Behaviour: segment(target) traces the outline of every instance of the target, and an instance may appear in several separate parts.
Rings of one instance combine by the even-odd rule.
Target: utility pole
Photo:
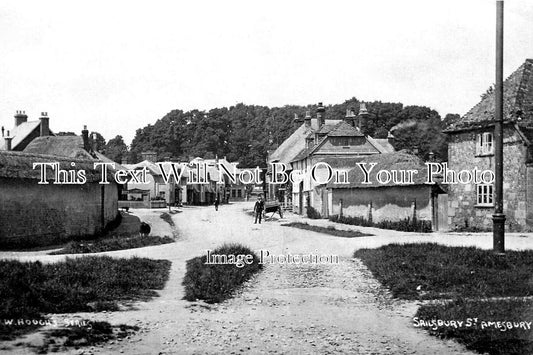
[[[494,132],[495,154],[495,175],[494,200],[495,208],[493,218],[493,246],[494,252],[501,254],[505,253],[504,239],[505,241],[505,221],[506,217],[503,213],[503,16],[504,4],[503,0],[498,0],[496,3],[497,10],[496,23],[496,71],[495,94],[495,125]]]

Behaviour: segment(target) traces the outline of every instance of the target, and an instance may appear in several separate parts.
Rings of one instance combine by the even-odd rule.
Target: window
[[[479,184],[481,185],[477,185],[477,205],[480,206],[493,206],[493,188],[494,188],[492,184]]]
[[[238,198],[242,197],[242,190],[238,189],[240,190],[237,190],[237,197],[240,197]]]
[[[494,153],[493,148],[493,133],[489,132],[485,132],[477,135],[476,154],[477,155],[489,155]]]

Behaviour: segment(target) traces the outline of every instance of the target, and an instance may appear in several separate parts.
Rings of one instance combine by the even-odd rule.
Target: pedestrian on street
[[[219,201],[219,200],[218,196],[217,196],[214,202],[215,210],[218,211]]]
[[[255,220],[254,224],[256,224],[259,219],[259,224],[261,224],[261,220],[264,208],[264,203],[261,196],[258,196],[258,200],[256,202],[254,206]]]

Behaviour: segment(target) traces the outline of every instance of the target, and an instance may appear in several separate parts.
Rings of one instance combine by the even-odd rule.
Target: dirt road
[[[349,239],[330,236],[282,226],[276,220],[254,226],[252,217],[243,211],[252,207],[252,202],[220,206],[218,213],[213,207],[189,207],[172,216],[179,234],[177,243],[154,247],[106,253],[116,257],[138,256],[172,260],[171,276],[165,288],[155,300],[136,304],[136,310],[118,312],[77,314],[78,316],[94,320],[106,320],[113,324],[138,325],[143,329],[129,339],[87,349],[71,351],[75,353],[174,354],[228,354],[237,353],[322,354],[471,354],[458,344],[439,340],[414,327],[412,317],[417,307],[416,303],[395,300],[378,284],[360,260],[350,258],[354,250],[367,244],[374,247],[379,238],[387,241],[388,235]],[[185,272],[185,261],[195,256],[205,255],[207,250],[232,241],[243,243],[255,250],[267,250],[272,254],[319,254],[338,255],[341,263],[327,265],[305,264],[269,264],[234,298],[216,306],[184,301],[181,282]],[[159,235],[172,235],[172,228],[159,217],[161,211],[139,210],[134,212],[142,219],[150,222]],[[58,256],[44,256],[39,252],[17,257],[27,260],[57,260]],[[288,215],[289,220],[301,218]],[[17,347],[16,352],[23,353],[23,349]],[[410,238],[428,238],[423,235]]]

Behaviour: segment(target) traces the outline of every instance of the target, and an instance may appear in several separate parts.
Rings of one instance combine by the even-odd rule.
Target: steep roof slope
[[[526,61],[505,80],[503,94],[503,108],[505,121],[518,121],[533,122],[533,59],[526,59]],[[493,121],[495,108],[495,91],[488,94],[462,117],[455,121],[450,123],[446,131],[482,127]]]
[[[303,124],[290,136],[269,156],[268,161],[270,162],[274,162],[278,161],[286,164],[290,163],[296,156],[306,149],[306,138],[308,134],[312,132],[312,129]]]

